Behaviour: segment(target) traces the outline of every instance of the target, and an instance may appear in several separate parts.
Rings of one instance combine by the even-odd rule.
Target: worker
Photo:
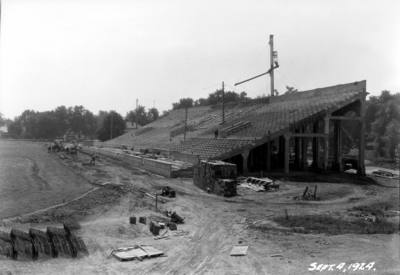
[[[218,135],[219,133],[217,128],[214,132],[215,138],[218,138]]]
[[[94,163],[92,164],[95,165],[95,161],[96,157],[95,153],[93,153],[91,159],[90,164]]]

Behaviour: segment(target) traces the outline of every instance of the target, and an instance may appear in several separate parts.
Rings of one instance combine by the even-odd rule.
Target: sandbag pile
[[[84,242],[81,238],[76,236],[69,230],[65,230],[68,226],[64,225],[64,228],[60,228],[48,227],[45,232],[35,229],[29,229],[29,233],[13,228],[10,233],[0,231],[0,254],[11,258],[16,259],[20,256],[28,257],[35,260],[40,256],[46,255],[52,257],[57,257],[61,254],[73,257],[73,258],[77,257],[78,253],[88,254],[87,248]]]

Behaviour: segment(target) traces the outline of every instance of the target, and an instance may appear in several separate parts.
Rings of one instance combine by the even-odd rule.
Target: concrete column
[[[313,151],[313,160],[312,167],[317,168],[318,168],[319,164],[319,138],[314,137],[313,140],[313,147],[312,145]],[[319,121],[315,122],[314,121],[313,128],[313,133],[319,133]]]
[[[303,137],[302,140],[302,155],[301,162],[302,160],[301,166],[303,171],[307,171],[308,169],[307,155],[308,143],[309,139],[307,137]],[[307,133],[307,125],[305,125],[302,130],[303,133]]]
[[[278,155],[279,165],[284,165],[284,161],[285,147],[285,140],[283,136],[281,136],[278,138],[279,142]]]
[[[359,153],[358,170],[358,174],[364,176],[366,175],[365,168],[365,111],[366,107],[365,100],[366,95],[360,99],[361,106],[360,107],[360,115],[362,118],[359,123],[360,123],[360,128],[359,149]]]
[[[342,140],[342,135],[341,120],[338,120],[334,122],[334,166],[335,170],[342,171],[341,164],[341,156]]]
[[[284,151],[284,171],[287,175],[289,172],[289,158],[290,148],[289,143],[291,135],[291,133],[289,132],[285,134],[284,135],[285,144]]]
[[[324,161],[324,172],[328,171],[327,170],[329,158],[329,128],[330,114],[326,114],[328,115],[324,118],[324,141],[323,145]]]
[[[301,147],[300,145],[301,139],[297,137],[295,137],[295,149],[294,147],[295,158],[294,162],[295,166],[301,167],[300,166],[300,154]],[[295,133],[300,133],[300,129],[295,129]]]
[[[248,172],[248,165],[247,167],[248,158],[250,150],[248,149],[244,149],[241,154],[243,159],[243,175],[247,176]]]

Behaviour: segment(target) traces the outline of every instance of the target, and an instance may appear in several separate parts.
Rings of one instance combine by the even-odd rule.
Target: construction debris
[[[162,196],[166,196],[172,198],[176,197],[176,193],[175,190],[167,186],[168,187],[164,187],[161,194]]]
[[[274,181],[268,178],[264,178],[246,177],[239,177],[238,180],[238,185],[241,187],[250,189],[257,192],[263,192],[269,190],[270,190],[270,188],[278,189],[282,183],[282,182],[278,180]]]
[[[145,258],[155,257],[163,255],[163,252],[154,248],[155,247],[144,245],[136,245],[132,247],[128,247],[113,249],[110,254],[111,255],[112,255],[117,259],[121,261],[127,261],[136,259],[142,261],[144,257]]]
[[[250,246],[246,245],[235,245],[231,251],[230,254],[230,256],[245,256],[247,253],[248,247]]]
[[[302,197],[294,197],[295,200],[318,200],[317,195],[316,197],[317,191],[317,185],[314,186],[314,190],[313,192],[312,187],[307,186],[304,191]]]
[[[150,230],[153,234],[154,235],[158,235],[161,227],[160,226],[157,222],[154,221],[150,221],[149,230],[150,228]]]

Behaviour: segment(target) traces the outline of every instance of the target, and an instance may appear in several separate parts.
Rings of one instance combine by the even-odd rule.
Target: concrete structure
[[[366,81],[360,81],[351,83],[306,91],[227,104],[224,109],[224,123],[222,123],[222,106],[206,106],[189,108],[187,114],[187,121],[185,121],[186,113],[184,109],[178,110],[173,110],[167,115],[144,127],[133,135],[128,133],[103,145],[127,144],[134,146],[135,150],[146,148],[155,148],[197,155],[203,160],[222,160],[236,164],[240,173],[245,174],[249,171],[271,171],[271,169],[282,169],[289,174],[289,168],[306,170],[310,167],[326,170],[330,169],[341,170],[342,128],[342,120],[355,120],[359,122],[360,142],[358,173],[364,175],[365,121]],[[186,124],[185,141],[181,130]],[[310,147],[312,151],[312,157],[307,157],[307,152]],[[333,134],[333,143],[329,145],[329,138]],[[214,136],[217,129],[220,136]],[[354,114],[348,117],[349,112]]]

